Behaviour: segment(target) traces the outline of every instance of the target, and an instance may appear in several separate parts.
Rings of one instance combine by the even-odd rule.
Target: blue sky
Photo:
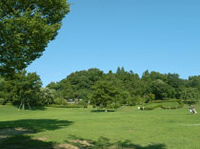
[[[27,69],[28,72],[37,72],[40,76],[43,82],[44,86],[53,81],[57,82],[64,78],[71,73],[80,70],[86,70],[90,68],[98,68],[106,73],[111,69],[114,73],[118,66],[124,66],[127,71],[131,70],[141,76],[145,70],[156,71],[163,73],[179,73],[180,77],[186,79],[190,76],[195,75],[200,75],[200,70],[199,66],[200,62],[200,0],[112,0],[68,0],[71,4],[71,12],[67,15],[63,21],[63,25],[56,39],[50,43],[41,57],[33,62]]]

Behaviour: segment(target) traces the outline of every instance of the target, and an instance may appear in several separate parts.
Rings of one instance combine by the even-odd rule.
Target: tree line
[[[181,79],[178,74],[174,73],[163,74],[155,71],[150,72],[146,70],[141,77],[136,73],[132,71],[127,71],[123,68],[118,67],[116,72],[114,73],[110,70],[107,74],[97,68],[93,68],[88,70],[78,71],[70,74],[70,75],[58,82],[52,82],[45,87],[42,87],[42,82],[39,75],[35,73],[28,73],[24,71],[17,73],[11,77],[0,76],[0,104],[13,103],[11,104],[18,105],[21,103],[25,104],[28,103],[32,106],[44,106],[53,104],[62,105],[66,105],[68,100],[70,99],[74,100],[81,99],[81,104],[91,104],[98,107],[111,107],[115,108],[119,107],[123,105],[127,105],[132,106],[138,104],[143,104],[153,100],[157,100],[178,99],[183,100],[186,102],[198,102],[200,99],[200,76],[192,76],[187,79]]]
[[[136,73],[132,71],[127,71],[123,68],[118,67],[116,72],[114,74],[111,70],[107,73],[95,68],[87,70],[79,71],[71,74],[64,79],[59,82],[53,82],[48,85],[47,84],[47,88],[56,92],[57,96],[61,99],[82,99],[86,102],[98,106],[104,106],[111,105],[115,106],[128,105],[132,106],[133,105],[146,103],[153,100],[179,99],[192,102],[197,102],[200,98],[200,76],[192,76],[187,79],[181,79],[178,73],[172,73],[164,74],[154,71],[150,72],[146,70],[141,77]]]

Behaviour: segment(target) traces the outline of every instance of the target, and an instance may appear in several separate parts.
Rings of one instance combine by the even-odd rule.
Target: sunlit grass
[[[12,138],[0,139],[0,146],[8,147],[10,143],[14,144],[17,142],[18,146],[22,148],[32,147],[31,144],[37,144],[42,147],[47,146],[54,146],[58,144],[68,143],[72,140],[85,140],[93,143],[93,148],[98,148],[103,144],[111,145],[115,145],[120,142],[128,142],[132,148],[156,148],[162,149],[166,148],[173,149],[178,149],[199,148],[200,144],[199,140],[200,138],[200,114],[193,115],[188,113],[188,105],[181,109],[169,110],[165,110],[160,108],[150,111],[145,111],[137,110],[137,107],[123,107],[115,111],[106,113],[102,112],[92,112],[93,108],[83,109],[48,108],[42,110],[26,111],[17,111],[17,108],[9,106],[0,106],[0,130],[6,130],[9,128],[22,128],[33,132],[32,133],[26,134],[20,134],[17,136],[13,135]],[[200,110],[200,106],[199,103],[196,107],[198,113]],[[19,138],[24,138],[28,142],[19,141]],[[103,141],[103,143],[98,144],[99,140]],[[121,143],[121,145],[128,145],[126,144]],[[0,131],[0,136],[2,135]]]

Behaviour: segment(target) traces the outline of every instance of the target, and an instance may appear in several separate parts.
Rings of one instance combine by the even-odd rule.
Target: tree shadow
[[[74,123],[71,121],[66,120],[46,119],[24,119],[26,120],[6,121],[0,121],[0,148],[7,149],[54,149],[56,143],[54,142],[47,142],[46,139],[48,138],[34,138],[29,134],[32,134],[48,130],[56,130],[70,125]]]
[[[55,143],[53,142],[47,142],[35,139],[34,140],[31,136],[23,135],[15,135],[3,140],[4,141],[0,141],[0,145],[2,149],[54,149]]]
[[[74,136],[70,136],[70,141],[66,141],[67,144],[70,144],[77,148],[82,149],[166,149],[166,145],[164,144],[153,144],[146,146],[143,147],[143,146],[132,143],[130,140],[120,141],[114,142],[110,142],[110,140],[108,138],[104,137],[100,137],[97,141],[86,139],[81,138]]]
[[[23,120],[7,121],[0,121],[0,129],[13,128],[21,128],[31,130],[35,133],[47,130],[54,130],[59,129],[63,127],[69,126],[70,125],[74,123],[72,121],[64,120],[48,119],[21,119]]]
[[[94,112],[99,113],[100,113],[104,112],[105,114],[105,110],[92,110],[90,111],[96,113]],[[115,112],[115,110],[107,110],[107,112]]]

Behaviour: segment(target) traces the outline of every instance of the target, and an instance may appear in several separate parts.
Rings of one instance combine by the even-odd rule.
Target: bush
[[[52,104],[47,106],[49,107],[62,108],[66,108],[66,105],[60,105]]]
[[[88,106],[87,102],[85,101],[80,101],[79,100],[78,105],[84,108],[87,108]]]
[[[4,103],[7,105],[8,105],[12,106],[13,104],[13,103],[9,101],[9,102]]]
[[[175,109],[182,108],[184,105],[183,101],[178,99],[173,99],[169,100],[159,100],[151,101],[144,106],[144,111],[145,110],[152,110],[159,107],[163,109]],[[168,102],[177,102],[178,104],[179,105],[171,106],[167,106],[163,104]],[[153,103],[161,103],[151,107],[149,106],[148,108],[148,105],[152,104]],[[143,108],[141,109],[142,111],[143,109]],[[145,107],[146,105],[147,107]]]
[[[190,100],[184,100],[183,102],[186,104],[193,105],[191,104],[196,104],[197,102],[198,101]]]
[[[47,106],[49,107],[62,108],[84,108],[84,106],[75,104],[61,105],[52,104]]]
[[[116,109],[121,107],[122,106],[118,103],[114,104],[112,104],[107,106],[108,109]]]
[[[55,98],[53,101],[55,105],[67,105],[67,101],[63,99],[59,98]]]
[[[5,105],[6,104],[6,100],[4,98],[0,98],[0,103],[1,105]]]
[[[154,103],[159,103],[172,102],[178,102],[182,100],[179,99],[172,99],[168,100],[154,100],[147,103],[147,104]]]
[[[65,107],[68,108],[84,108],[84,106],[83,105],[73,104],[69,104]]]

